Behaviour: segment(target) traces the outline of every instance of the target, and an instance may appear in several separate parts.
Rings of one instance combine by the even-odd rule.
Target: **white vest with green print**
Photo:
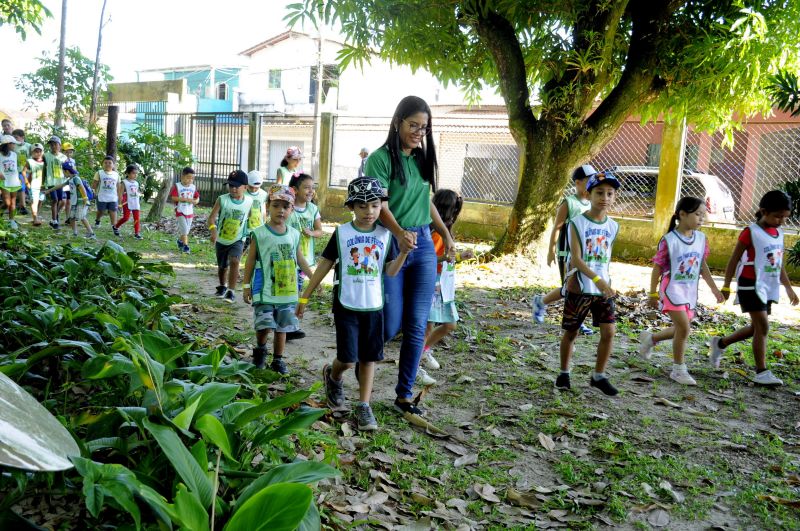
[[[570,221],[581,244],[583,261],[596,275],[610,284],[609,267],[612,251],[612,246],[618,232],[618,223],[607,216],[603,222],[597,222],[588,218],[587,213],[575,217]],[[600,295],[601,292],[591,278],[577,271],[577,278],[583,294]]]
[[[371,231],[361,231],[350,222],[337,227],[337,240],[339,255],[338,298],[344,308],[355,311],[374,311],[382,309],[384,304],[383,270],[392,234],[382,226],[376,225]]]
[[[299,242],[299,232],[292,227],[286,226],[286,231],[282,234],[278,234],[268,225],[263,225],[253,230],[251,244],[256,246],[256,268],[253,283],[253,304],[289,304],[296,303],[298,298],[297,279],[297,264],[296,259]]]
[[[245,238],[246,233],[248,216],[249,216],[252,204],[252,198],[246,196],[239,202],[234,201],[229,194],[224,194],[219,197],[220,209],[217,221],[217,229],[218,233],[217,240],[221,245],[230,245]]]

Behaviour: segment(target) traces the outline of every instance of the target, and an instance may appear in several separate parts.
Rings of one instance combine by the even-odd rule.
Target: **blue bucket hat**
[[[616,177],[612,173],[608,171],[602,171],[590,176],[589,180],[586,186],[586,190],[589,191],[601,184],[608,184],[612,186],[615,190],[620,187],[620,183]]]

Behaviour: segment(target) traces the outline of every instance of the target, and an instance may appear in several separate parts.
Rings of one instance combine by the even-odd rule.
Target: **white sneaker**
[[[684,370],[673,369],[670,374],[670,378],[678,383],[684,385],[693,386],[697,385],[697,383],[687,370],[683,369]]]
[[[724,352],[724,348],[719,348],[719,343],[720,337],[711,337],[710,345],[711,351],[710,364],[715,368],[719,368],[722,356]]]
[[[431,352],[431,348],[424,348],[422,356],[422,363],[431,369],[436,370],[440,369],[440,365],[436,359],[432,356]]]
[[[10,228],[15,230],[18,229],[18,225],[16,221],[12,220],[9,221],[9,226]]]
[[[543,302],[543,295],[535,295],[532,302],[532,315],[534,322],[540,324],[544,323],[544,321],[546,314],[546,310],[547,306]]]
[[[418,368],[417,374],[415,380],[417,384],[424,386],[429,386],[436,385],[438,381],[433,378],[422,368]]]
[[[782,380],[773,375],[773,374],[770,370],[766,370],[760,373],[757,373],[753,379],[753,382],[759,385],[768,386],[782,386],[783,384]]]
[[[641,357],[647,360],[651,358],[652,354],[652,350],[654,346],[653,339],[653,334],[649,331],[644,331],[639,335],[639,340],[640,344],[639,351]]]

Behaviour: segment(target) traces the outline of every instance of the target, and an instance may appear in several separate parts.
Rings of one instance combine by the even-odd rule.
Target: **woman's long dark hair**
[[[406,185],[406,178],[400,154],[401,150],[400,136],[398,131],[404,119],[419,112],[427,114],[428,118],[428,131],[422,144],[423,147],[414,147],[411,152],[416,161],[423,179],[429,183],[434,191],[436,190],[436,182],[437,164],[435,146],[432,131],[432,117],[430,108],[424,100],[415,96],[407,96],[400,101],[394,113],[387,138],[385,144],[389,151],[392,169],[390,179],[398,179],[402,186]]]
[[[705,202],[701,199],[691,196],[687,196],[680,199],[675,208],[675,210],[670,220],[668,228],[666,232],[668,233],[675,229],[680,219],[679,213],[682,211],[688,214],[696,212]]]
[[[432,201],[448,231],[452,233],[452,227],[456,221],[463,207],[463,199],[459,194],[452,190],[446,189],[439,189],[434,195]]]

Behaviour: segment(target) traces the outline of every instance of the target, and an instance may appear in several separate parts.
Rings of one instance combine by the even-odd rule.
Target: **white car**
[[[612,212],[619,215],[651,217],[653,215],[659,168],[651,166],[612,166],[606,170],[615,175],[621,184]],[[680,193],[680,197],[692,196],[704,199],[707,211],[706,219],[710,222],[735,222],[735,204],[733,196],[727,185],[717,176],[684,170]]]

